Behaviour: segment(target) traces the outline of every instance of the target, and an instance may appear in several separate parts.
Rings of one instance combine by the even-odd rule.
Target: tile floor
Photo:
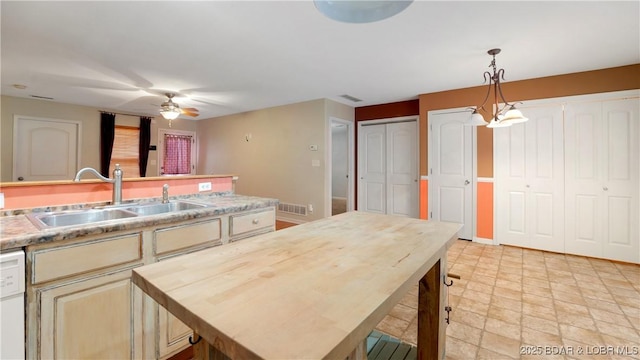
[[[448,271],[461,276],[449,290],[449,303],[452,308],[450,324],[447,328],[446,359],[640,359],[640,265],[625,264],[604,260],[503,246],[483,245],[459,239],[448,252]],[[417,284],[376,328],[380,331],[415,345],[417,328]]]

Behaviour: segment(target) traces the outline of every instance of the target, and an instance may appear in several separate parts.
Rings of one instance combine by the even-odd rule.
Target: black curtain
[[[146,177],[146,172],[148,160],[150,143],[151,133],[150,135],[151,120],[153,120],[149,117],[140,117],[140,123],[139,146],[139,169],[140,177]]]
[[[100,137],[100,171],[103,176],[109,177],[109,168],[111,159],[115,133],[115,119],[116,115],[112,113],[101,112]]]

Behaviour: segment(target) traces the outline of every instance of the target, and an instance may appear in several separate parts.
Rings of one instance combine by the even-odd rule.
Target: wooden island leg
[[[419,282],[418,326],[417,344],[418,350],[417,360],[430,360],[443,359],[444,355],[445,339],[444,325],[440,318],[440,313],[441,303],[441,265],[447,263],[442,257],[436,263]]]

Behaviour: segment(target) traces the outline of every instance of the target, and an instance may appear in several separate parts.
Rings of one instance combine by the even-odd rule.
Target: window
[[[122,126],[115,126],[115,135],[110,165],[109,174],[112,174],[116,164],[120,164],[123,174],[123,178],[140,177],[139,166],[139,135],[140,131],[138,127]]]
[[[195,174],[195,132],[162,129],[160,130],[159,149],[160,147],[159,159],[161,162],[161,166],[159,170],[160,175],[172,175]]]

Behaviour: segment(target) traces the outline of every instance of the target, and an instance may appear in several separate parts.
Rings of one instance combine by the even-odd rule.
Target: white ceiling
[[[34,95],[53,98],[57,102],[86,105],[105,110],[157,115],[163,92],[178,92],[176,102],[183,107],[198,107],[202,119],[321,98],[333,99],[355,107],[413,99],[420,94],[480,85],[491,59],[486,50],[497,47],[503,48],[496,61],[499,68],[505,68],[505,82],[517,80],[640,63],[640,2],[582,1],[513,1],[505,2],[463,1],[417,1],[396,16],[375,23],[349,24],[328,19],[318,12],[312,1],[149,1],[61,2],[1,1],[1,93],[25,98]],[[364,100],[357,104],[341,98],[344,93]],[[15,89],[14,84],[27,85],[26,90]]]

